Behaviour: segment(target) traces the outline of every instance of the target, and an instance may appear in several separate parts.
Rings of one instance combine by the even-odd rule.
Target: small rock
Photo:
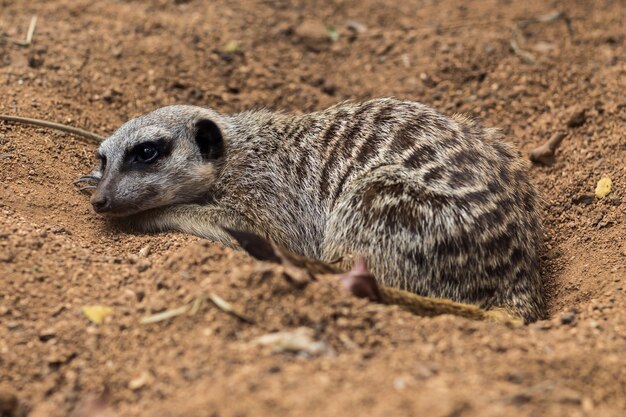
[[[570,117],[567,123],[567,128],[576,128],[581,126],[585,123],[586,119],[586,109],[582,108],[574,107],[570,112]]]
[[[438,84],[432,79],[432,77],[425,73],[420,73],[420,75],[419,76],[424,85],[428,87],[434,87]]]
[[[345,27],[353,32],[357,34],[363,34],[367,32],[367,27],[363,24],[362,23],[355,20],[349,20],[345,22]]]
[[[17,416],[18,411],[19,403],[17,396],[13,393],[3,387],[0,387],[0,416],[5,417],[12,417]]]
[[[294,32],[301,42],[303,44],[310,50],[316,52],[320,52],[329,46],[331,42],[327,27],[322,22],[315,20],[306,20],[296,27]]]
[[[111,56],[118,59],[122,57],[123,53],[123,49],[120,47],[116,47],[111,50]]]
[[[12,252],[7,250],[2,253],[0,253],[0,262],[11,263],[15,258],[15,254]]]
[[[176,89],[183,90],[187,88],[187,86],[182,82],[178,80],[172,82],[171,87],[172,89]]]
[[[135,295],[138,302],[142,302],[145,297],[145,291],[141,290],[137,290],[136,292],[135,290]]]
[[[115,98],[121,96],[121,92],[113,88],[108,90],[102,95],[102,99],[106,102],[109,103],[113,102]]]
[[[337,88],[334,84],[324,84],[321,89],[322,91],[323,92],[328,95],[333,96],[336,94]]]
[[[393,380],[393,384],[394,388],[398,391],[403,391],[407,386],[409,381],[407,381],[407,379],[402,377],[398,377]]]
[[[142,261],[137,262],[136,267],[138,271],[139,272],[143,272],[147,270],[151,267],[151,263],[149,261],[145,260],[140,260]]]
[[[561,403],[566,404],[579,405],[582,400],[580,393],[571,389],[564,387],[559,387],[555,389],[553,394],[557,401]]]
[[[28,56],[28,66],[32,68],[37,68],[41,67],[44,63],[45,62],[45,58],[42,54],[33,53]]]
[[[576,316],[576,315],[573,311],[561,315],[560,320],[561,324],[563,324],[565,325],[574,323]]]
[[[54,226],[49,229],[50,232],[54,234],[61,234],[66,232],[65,228],[60,226]]]
[[[546,252],[545,257],[548,259],[554,259],[558,258],[560,254],[558,250],[554,249],[551,249]]]
[[[312,328],[300,327],[292,331],[272,333],[261,336],[256,339],[256,343],[265,346],[270,346],[274,352],[306,353],[312,355],[321,354],[330,350],[325,343],[320,341],[313,340],[314,332]]]
[[[572,198],[572,203],[577,204],[584,205],[588,205],[593,203],[596,199],[595,194],[585,193],[584,194],[580,194]]]
[[[594,227],[598,225],[602,220],[604,216],[604,213],[600,212],[600,213],[596,215],[596,216],[592,222],[592,224]]]
[[[128,388],[134,391],[138,390],[147,385],[151,383],[152,378],[150,374],[148,372],[144,371],[138,376],[129,381],[128,386]]]
[[[41,342],[46,342],[52,339],[56,336],[56,332],[52,329],[44,329],[46,330],[42,330],[39,334],[38,337]]]
[[[139,253],[138,253],[140,257],[148,257],[151,253],[152,248],[150,244],[147,244],[147,245],[140,249]]]

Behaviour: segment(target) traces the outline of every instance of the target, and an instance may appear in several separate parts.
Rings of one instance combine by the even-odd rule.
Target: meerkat
[[[383,284],[423,296],[471,304],[486,309],[501,307],[530,323],[545,316],[545,300],[539,265],[541,230],[538,195],[526,173],[527,167],[513,146],[502,141],[497,130],[484,128],[469,118],[457,115],[449,118],[421,103],[385,98],[358,103],[346,102],[321,111],[299,116],[262,110],[228,115],[206,108],[182,105],[164,107],[127,122],[101,144],[98,151],[101,166],[80,179],[96,183],[91,202],[96,213],[123,219],[128,226],[142,232],[181,231],[230,245],[233,241],[224,228],[254,233],[302,256],[329,262],[342,258],[341,268],[348,269],[354,256],[364,256],[374,277]]]

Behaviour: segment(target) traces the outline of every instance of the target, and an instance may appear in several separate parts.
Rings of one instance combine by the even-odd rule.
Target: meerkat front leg
[[[153,232],[176,231],[187,233],[218,242],[230,247],[234,246],[232,239],[223,229],[223,227],[246,231],[251,230],[250,222],[243,216],[234,210],[215,205],[181,204],[152,209],[119,219],[124,226],[139,232]]]

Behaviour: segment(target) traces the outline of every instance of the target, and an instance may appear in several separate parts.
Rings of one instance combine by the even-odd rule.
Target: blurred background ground
[[[0,113],[36,117],[72,124],[106,135],[128,119],[162,105],[178,103],[205,105],[227,113],[261,107],[300,113],[320,109],[343,100],[390,96],[421,101],[449,114],[461,112],[480,118],[486,125],[500,127],[525,155],[560,130],[566,135],[553,166],[528,166],[533,180],[545,198],[544,274],[550,298],[551,319],[516,329],[451,317],[419,318],[393,307],[376,306],[339,294],[333,282],[321,280],[302,291],[291,287],[274,267],[199,239],[178,234],[133,236],[107,227],[91,210],[88,199],[72,182],[93,167],[95,145],[71,136],[42,129],[0,123],[0,415],[59,416],[249,416],[254,415],[397,416],[623,416],[626,408],[626,231],[624,214],[626,99],[625,3],[621,1],[404,1],[372,0],[318,1],[270,0],[46,1],[0,0]],[[308,327],[320,351],[314,354],[277,353],[254,342],[265,333]],[[205,302],[198,311],[154,324],[140,324],[141,317],[185,305],[212,291],[256,321],[249,325]],[[92,324],[80,310],[84,305],[106,305],[114,310],[101,325]],[[571,19],[572,35],[563,20],[527,25],[522,22],[559,10]],[[599,200],[593,195],[597,181],[605,175],[613,179],[612,193]],[[32,15],[39,16],[33,43],[19,47],[9,39],[24,39]],[[511,45],[513,29],[519,26],[516,53]]]

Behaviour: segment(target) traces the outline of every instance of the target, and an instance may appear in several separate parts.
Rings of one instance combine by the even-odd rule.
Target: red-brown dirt
[[[205,105],[227,113],[261,106],[299,113],[323,108],[342,100],[392,96],[421,101],[449,114],[461,112],[480,118],[485,125],[500,127],[525,155],[560,130],[567,134],[552,166],[529,165],[530,175],[544,197],[545,250],[543,270],[550,301],[550,319],[518,328],[445,316],[421,319],[397,307],[375,305],[343,294],[332,279],[322,279],[301,290],[285,281],[278,268],[209,242],[181,234],[135,235],[107,227],[72,181],[93,167],[95,143],[46,129],[0,123],[0,416],[250,416],[254,415],[395,416],[626,416],[626,136],[626,53],[624,32],[626,7],[623,1],[422,1],[342,0],[315,2],[288,0],[261,1],[187,0],[123,1],[60,0],[48,1],[0,0],[0,113],[42,118],[79,126],[106,136],[128,119],[162,105],[178,103]],[[261,335],[307,327],[322,348],[318,354],[277,353],[256,342]],[[186,305],[211,292],[226,300],[255,323],[244,322],[204,301],[196,311],[153,324],[141,324],[142,317]],[[534,55],[532,64],[510,46],[515,23],[557,10],[571,18],[572,36],[563,20],[525,25],[516,37],[521,49]],[[92,324],[80,309],[87,305],[106,305],[114,310],[100,325]],[[24,39],[32,15],[39,17],[32,45],[20,47],[7,38]],[[604,176],[612,178],[612,192],[600,200],[593,194],[598,180]],[[333,42],[325,26],[333,25],[338,38]]]

